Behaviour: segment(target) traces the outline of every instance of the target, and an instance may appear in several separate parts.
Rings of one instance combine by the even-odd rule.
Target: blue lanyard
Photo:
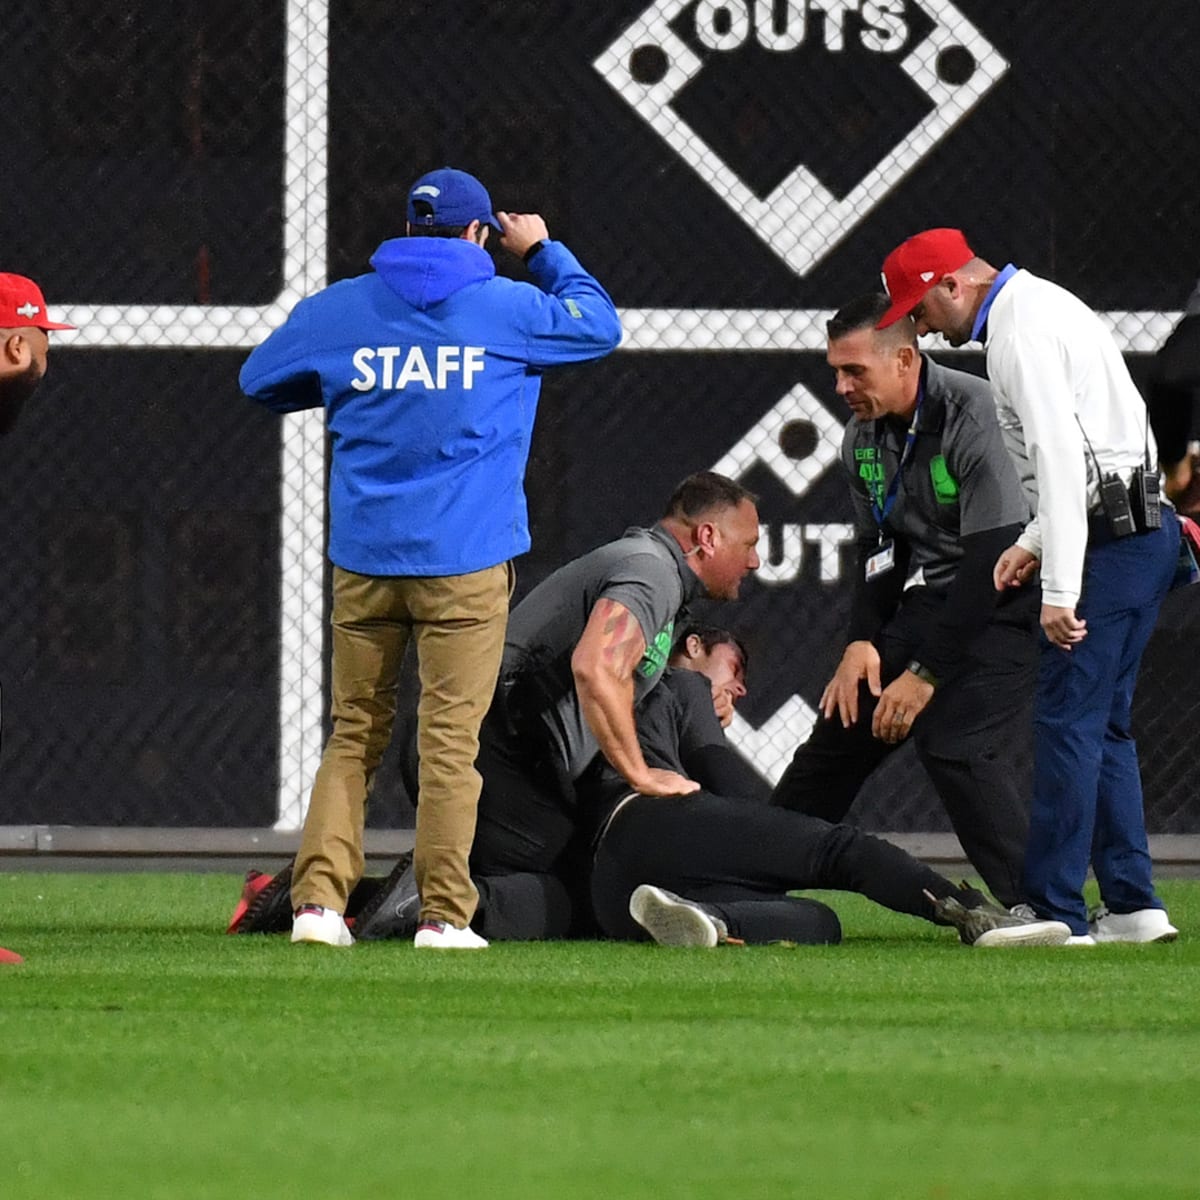
[[[902,474],[916,440],[920,412],[924,397],[924,381],[922,377],[918,387],[917,403],[907,432],[905,445],[900,458],[897,470],[888,487],[882,507],[877,503],[873,491],[869,497],[873,514],[882,533],[882,527],[893,508],[897,499]]]

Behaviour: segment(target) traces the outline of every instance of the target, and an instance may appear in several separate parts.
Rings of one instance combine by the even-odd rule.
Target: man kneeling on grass
[[[764,803],[764,784],[727,742],[722,725],[745,692],[745,648],[728,630],[688,626],[679,637],[659,688],[644,698],[636,711],[639,742],[648,765],[696,779],[703,790],[684,798],[654,797],[633,793],[620,775],[599,757],[576,785],[582,814],[592,833],[590,898],[600,933],[612,939],[652,939],[666,945],[715,946],[727,942],[821,944],[841,941],[841,926],[833,909],[815,900],[787,895],[796,889],[855,891],[892,910],[957,928],[962,941],[971,946],[1060,945],[1070,933],[1064,924],[1014,915],[965,885],[958,887],[893,844],[847,825],[837,825]],[[416,917],[415,886],[410,867],[403,861],[386,881],[365,881],[358,899],[369,927],[356,935],[410,937]]]

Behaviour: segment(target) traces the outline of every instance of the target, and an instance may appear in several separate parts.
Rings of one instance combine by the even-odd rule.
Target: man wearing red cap
[[[1153,888],[1136,749],[1130,733],[1132,698],[1141,657],[1177,564],[1179,531],[1174,511],[1157,503],[1156,449],[1143,403],[1111,333],[1091,310],[1067,290],[1010,264],[999,270],[974,254],[960,230],[941,228],[918,233],[893,251],[884,261],[883,276],[892,304],[880,323],[881,328],[910,314],[919,333],[940,332],[956,347],[974,339],[986,346],[987,370],[1003,426],[1023,438],[1027,485],[1036,492],[1036,517],[994,566],[995,588],[1021,587],[1041,569],[1043,643],[1035,713],[1034,795],[1025,871],[1029,899],[1038,914],[1068,923],[1074,943],[1169,941],[1178,936]],[[1091,859],[1105,905],[1090,918],[1081,891]]]
[[[24,404],[34,393],[46,372],[49,344],[48,331],[75,327],[47,319],[45,300],[38,286],[31,280],[19,275],[0,272],[0,436],[8,432],[15,423]],[[22,962],[20,956],[0,947],[0,964]]]
[[[46,371],[49,342],[47,331],[75,328],[69,325],[48,320],[45,301],[40,289],[33,281],[20,275],[0,273],[0,436],[9,431],[15,423],[23,405],[33,394]]]

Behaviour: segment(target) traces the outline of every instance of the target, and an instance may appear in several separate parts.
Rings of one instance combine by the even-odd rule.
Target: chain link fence
[[[276,420],[238,395],[239,360],[308,291],[362,270],[378,242],[401,231],[407,183],[427,168],[452,162],[481,176],[501,208],[539,212],[612,292],[628,330],[622,350],[604,362],[548,376],[527,480],[535,548],[519,565],[520,595],[562,561],[657,515],[676,480],[708,466],[739,476],[763,498],[765,565],[738,605],[712,611],[751,645],[751,690],[732,733],[741,749],[772,779],[785,765],[842,650],[849,591],[850,510],[835,454],[844,418],[823,362],[824,319],[847,298],[876,287],[883,254],[917,228],[960,224],[983,256],[1051,275],[1106,315],[1140,380],[1198,275],[1193,164],[1200,156],[1192,81],[1200,70],[1200,12],[1192,0],[1099,7],[1082,0],[620,0],[592,7],[551,0],[468,6],[372,0],[183,0],[167,8],[144,1],[19,0],[0,55],[10,167],[0,182],[0,269],[32,275],[78,333],[56,336],[50,376],[19,428],[0,445],[4,739],[0,770],[0,822],[298,827],[324,734],[324,441],[319,414]],[[1197,659],[1197,596],[1173,596],[1147,656],[1136,708],[1152,831],[1200,829],[1199,768],[1185,751]],[[863,792],[857,817],[872,828],[941,831],[949,825],[907,750]],[[370,820],[379,827],[412,821],[392,750],[378,779]],[[981,374],[982,358],[932,345],[942,360]],[[520,278],[523,268],[498,252],[497,268]]]

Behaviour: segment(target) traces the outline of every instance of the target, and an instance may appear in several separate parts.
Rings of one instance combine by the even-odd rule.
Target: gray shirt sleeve
[[[639,623],[648,651],[656,651],[662,655],[661,669],[669,655],[674,619],[683,601],[677,566],[670,558],[646,552],[632,554],[614,566],[600,591],[598,598],[606,598],[624,606]]]
[[[960,536],[964,537],[1003,526],[1022,525],[1030,519],[1031,514],[1014,465],[1005,444],[993,406],[975,405],[970,407],[956,406],[950,409],[943,441],[947,465],[959,486]]]

